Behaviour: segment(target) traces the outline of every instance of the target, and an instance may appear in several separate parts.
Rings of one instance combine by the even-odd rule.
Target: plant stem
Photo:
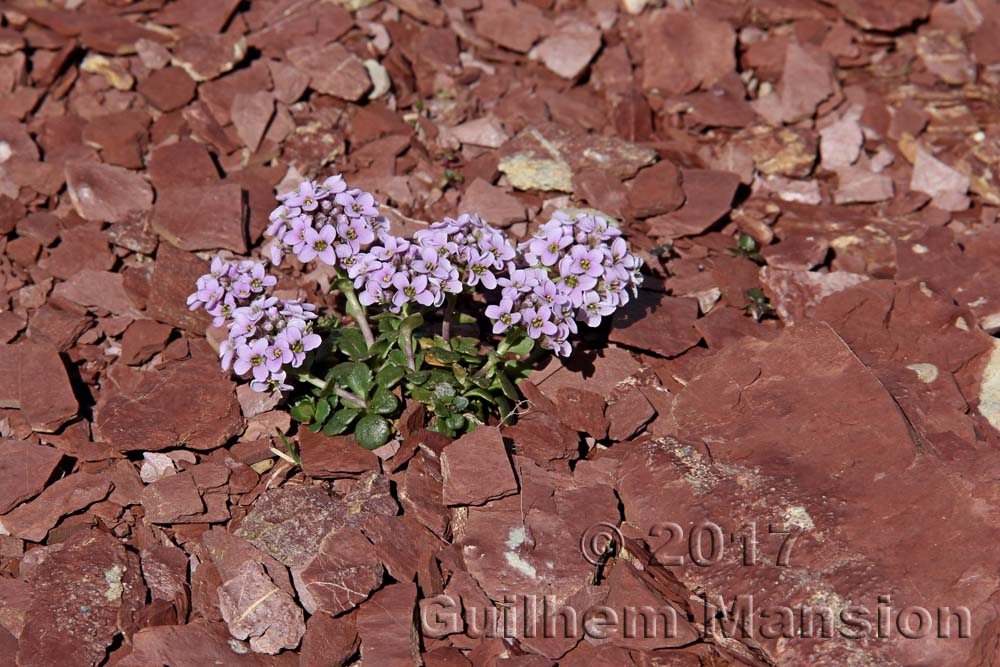
[[[367,404],[365,400],[348,390],[338,387],[333,387],[333,393],[345,400],[353,403],[362,409],[367,409]]]
[[[412,333],[408,333],[407,335],[401,336],[403,345],[403,349],[407,362],[407,366],[409,370],[414,372],[416,371],[412,340]]]
[[[341,288],[347,302],[347,308],[348,312],[355,320],[361,332],[368,347],[374,345],[375,340],[365,314],[365,310],[358,298],[353,285],[346,281],[342,281]]]
[[[453,318],[457,295],[453,294],[449,294],[442,324],[442,338],[446,341],[450,341],[452,317]]]
[[[332,392],[343,399],[353,403],[363,409],[367,409],[367,404],[365,400],[348,390],[338,387],[333,387]],[[307,373],[299,374],[299,379],[324,390],[328,388],[328,383],[318,378]]]

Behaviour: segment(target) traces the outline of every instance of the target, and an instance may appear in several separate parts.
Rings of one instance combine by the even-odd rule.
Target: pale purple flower
[[[411,301],[415,301],[425,306],[431,305],[435,299],[434,294],[428,291],[428,279],[426,275],[417,275],[412,277],[406,272],[396,272],[392,278],[392,283],[396,291],[392,299],[393,305],[398,308]]]
[[[538,308],[527,308],[521,311],[522,319],[523,324],[527,330],[529,337],[537,339],[544,335],[551,336],[557,332],[557,325],[551,321],[551,310],[546,306],[541,306]]]
[[[338,204],[343,207],[345,214],[350,217],[374,217],[378,216],[378,211],[375,205],[374,197],[369,193],[357,190],[339,193],[335,199]]]
[[[258,338],[248,344],[244,343],[236,348],[236,359],[233,366],[234,371],[239,375],[244,375],[249,372],[253,373],[254,379],[261,381],[266,379],[269,373],[266,364],[267,359],[268,341],[264,338]]]
[[[497,280],[493,271],[495,259],[494,255],[490,252],[480,252],[474,249],[470,249],[469,267],[465,278],[467,286],[475,286],[480,283],[488,289],[494,289],[497,285]]]
[[[336,253],[333,244],[336,238],[336,232],[332,225],[328,224],[318,231],[312,228],[305,229],[305,247],[296,254],[301,262],[308,262],[318,257],[323,263],[331,266],[337,263]]]
[[[493,330],[493,334],[499,334],[521,321],[522,317],[522,313],[514,311],[514,303],[512,299],[504,298],[496,305],[491,305],[486,308],[485,313],[494,323]]]
[[[603,252],[597,249],[591,249],[585,246],[574,246],[570,251],[568,268],[571,273],[578,274],[583,274],[596,278],[600,276],[604,273],[603,261],[604,261],[604,256]]]
[[[277,282],[277,278],[267,274],[264,264],[260,263],[254,263],[250,273],[250,288],[252,292],[258,293],[263,292],[266,288],[274,286]]]
[[[305,353],[317,348],[322,343],[322,339],[319,335],[297,327],[289,327],[284,330],[284,339],[288,345],[293,357],[291,364],[295,367],[301,366],[305,358]]]

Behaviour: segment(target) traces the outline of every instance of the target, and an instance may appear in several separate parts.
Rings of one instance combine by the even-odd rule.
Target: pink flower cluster
[[[198,278],[195,291],[186,300],[191,310],[203,308],[213,317],[213,326],[228,327],[228,338],[221,343],[219,351],[223,370],[233,369],[239,376],[252,375],[251,388],[259,392],[290,390],[285,367],[298,368],[303,364],[307,353],[320,345],[322,337],[312,332],[312,322],[316,317],[314,306],[294,300],[280,299],[269,294],[270,288],[276,284],[276,277],[267,274],[264,263],[248,260],[231,262],[216,256],[211,265],[211,272]]]
[[[362,305],[379,305],[396,314],[409,307],[441,307],[448,296],[482,289],[498,295],[500,300],[485,309],[496,335],[518,326],[543,347],[562,357],[571,353],[570,336],[578,331],[578,321],[593,327],[626,303],[641,283],[641,259],[630,253],[621,232],[599,215],[556,213],[531,239],[515,247],[504,233],[473,214],[434,223],[416,233],[412,241],[391,234],[372,194],[349,187],[339,174],[322,182],[304,181],[297,190],[277,196],[281,204],[271,213],[269,258],[276,266],[289,253],[302,262],[321,261],[352,280]],[[216,257],[209,273],[199,278],[188,303],[192,310],[203,307],[214,319],[213,325],[228,327],[229,336],[219,348],[223,368],[254,377],[250,385],[257,391],[287,390],[287,368],[300,368],[308,352],[320,346],[321,338],[311,330],[316,314],[312,305],[269,295],[277,279],[267,273],[264,263],[250,260],[231,262]]]
[[[599,216],[579,214],[572,218],[558,211],[533,237],[518,248],[524,268],[508,267],[507,276],[498,280],[502,289],[500,304],[488,306],[485,313],[494,323],[493,333],[501,333],[515,325],[523,327],[531,338],[541,341],[541,346],[565,357],[572,351],[568,336],[577,332],[577,321],[594,328],[619,307],[627,303],[642,281],[640,258],[630,253],[620,230]]]
[[[282,194],[276,197],[282,204],[271,212],[266,235],[274,238],[268,251],[271,262],[278,266],[285,255],[292,254],[303,263],[318,260],[328,265],[347,271],[354,266],[362,249],[373,242],[379,232],[388,229],[388,223],[379,213],[374,196],[359,189],[349,189],[341,175],[333,175],[320,184],[315,181],[303,181],[297,190]]]

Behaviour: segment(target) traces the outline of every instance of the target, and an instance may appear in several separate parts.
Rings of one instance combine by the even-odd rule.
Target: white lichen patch
[[[105,597],[109,602],[113,602],[122,598],[124,591],[123,576],[126,569],[119,565],[115,565],[104,572],[104,577],[108,587],[105,593]]]
[[[530,578],[537,578],[537,572],[536,568],[514,551],[527,541],[527,530],[522,526],[518,526],[510,529],[506,543],[509,550],[504,553],[504,557],[509,566],[521,574]]]
[[[811,530],[815,528],[813,520],[804,506],[790,506],[783,511],[783,517],[785,521],[786,527],[795,527],[804,530]]]
[[[983,373],[980,389],[978,410],[996,430],[1000,430],[1000,340],[994,338],[993,349]]]
[[[939,374],[939,370],[935,365],[928,363],[917,363],[906,366],[908,369],[914,371],[921,382],[928,384],[933,383],[937,378]]]

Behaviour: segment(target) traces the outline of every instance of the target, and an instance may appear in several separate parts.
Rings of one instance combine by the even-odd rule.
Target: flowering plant
[[[297,190],[279,195],[267,229],[269,263],[276,266],[292,255],[301,263],[317,261],[336,268],[335,287],[344,297],[348,323],[335,316],[319,318],[314,305],[271,295],[276,281],[265,261],[213,259],[210,273],[200,277],[187,303],[193,309],[204,308],[229,335],[219,347],[222,368],[250,378],[251,389],[262,392],[291,392],[291,414],[310,429],[334,435],[353,431],[360,445],[374,450],[393,437],[393,423],[407,398],[424,403],[430,416],[429,428],[454,437],[495,416],[508,417],[520,395],[515,384],[527,371],[529,354],[547,350],[559,356],[569,356],[580,322],[592,328],[627,302],[641,282],[641,259],[630,253],[620,231],[598,215],[557,213],[528,240],[518,245],[474,214],[433,223],[409,239],[393,236],[372,194],[350,188],[339,174],[320,183],[306,180]],[[451,335],[455,327],[481,321],[492,326],[492,338]]]

